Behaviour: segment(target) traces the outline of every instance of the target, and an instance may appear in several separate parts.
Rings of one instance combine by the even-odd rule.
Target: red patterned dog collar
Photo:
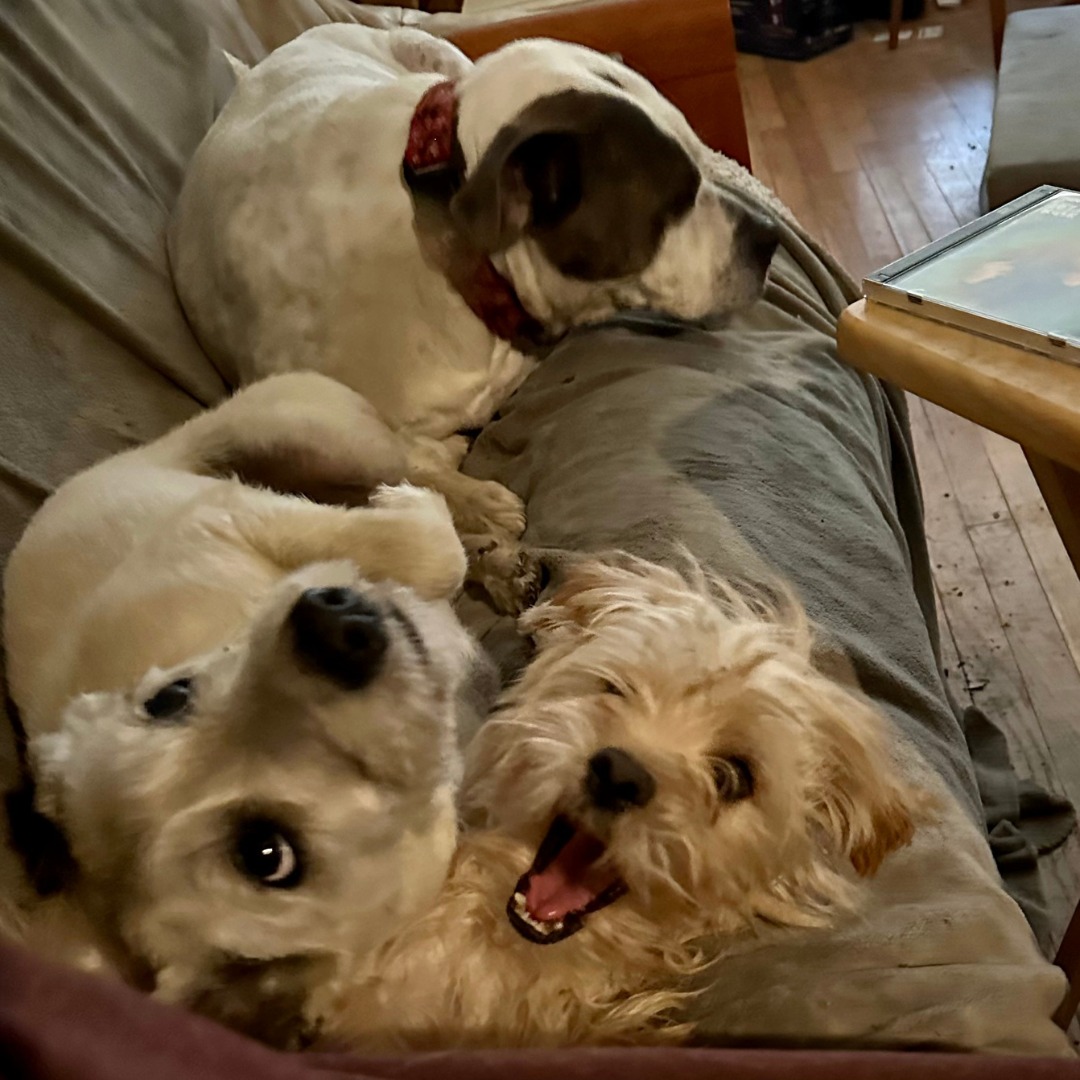
[[[464,180],[464,161],[457,139],[457,101],[455,83],[449,80],[434,85],[425,92],[414,110],[403,160],[404,179],[415,199],[424,196],[448,202]],[[444,274],[472,311],[496,337],[522,347],[534,346],[546,337],[542,325],[525,310],[511,283],[498,272],[486,254],[477,250],[461,234],[456,234],[452,250],[441,262]]]
[[[422,174],[430,169],[451,167],[455,156],[456,138],[457,103],[454,82],[448,80],[434,85],[428,89],[417,104],[410,126],[404,161],[406,168],[417,174]]]

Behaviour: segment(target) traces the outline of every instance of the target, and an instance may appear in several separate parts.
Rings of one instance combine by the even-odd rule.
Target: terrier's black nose
[[[736,227],[736,238],[745,257],[750,261],[764,270],[769,266],[779,242],[779,228],[773,219],[757,212],[746,212]]]
[[[614,813],[620,813],[635,807],[641,808],[647,805],[655,795],[656,783],[649,771],[629,753],[616,747],[608,747],[597,752],[589,761],[585,783],[586,793],[594,807]]]
[[[370,682],[378,671],[389,643],[382,615],[372,603],[352,589],[341,587],[307,589],[297,600],[290,615],[298,654],[314,668],[350,689],[358,689]]]

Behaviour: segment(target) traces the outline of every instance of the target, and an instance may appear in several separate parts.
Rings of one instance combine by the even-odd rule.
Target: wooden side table
[[[1080,368],[1002,344],[863,299],[842,314],[838,329],[838,348],[845,361],[1021,444],[1074,567],[1080,574]]]
[[[843,312],[838,325],[838,353],[847,362],[1021,444],[1074,568],[1080,575],[1080,367],[986,339],[867,300],[860,300]],[[1080,1004],[1080,903],[1073,914],[1055,960],[1068,976],[1070,990],[1054,1019],[1066,1028]]]

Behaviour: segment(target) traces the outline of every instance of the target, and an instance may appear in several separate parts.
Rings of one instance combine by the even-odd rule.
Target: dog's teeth
[[[554,922],[549,922],[538,919],[534,917],[526,909],[521,908],[518,912],[520,918],[533,928],[544,933],[550,933],[562,930],[563,924],[561,920]]]
[[[512,898],[515,912],[519,918],[532,928],[544,934],[552,934],[561,931],[564,927],[564,920],[546,921],[538,919],[531,915],[526,906],[526,896],[520,892],[515,892]]]

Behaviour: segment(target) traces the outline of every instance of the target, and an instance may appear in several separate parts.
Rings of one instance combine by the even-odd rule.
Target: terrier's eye
[[[174,722],[183,718],[189,711],[193,703],[193,686],[191,678],[181,678],[165,686],[143,703],[143,710],[149,719],[156,721],[167,721]]]
[[[713,775],[718,795],[723,801],[734,802],[750,797],[754,794],[755,781],[753,771],[750,765],[745,759],[738,757],[724,757],[713,760]]]
[[[280,889],[292,889],[301,883],[304,871],[297,844],[285,828],[268,819],[254,818],[240,822],[233,840],[233,862],[240,873],[261,886]]]

